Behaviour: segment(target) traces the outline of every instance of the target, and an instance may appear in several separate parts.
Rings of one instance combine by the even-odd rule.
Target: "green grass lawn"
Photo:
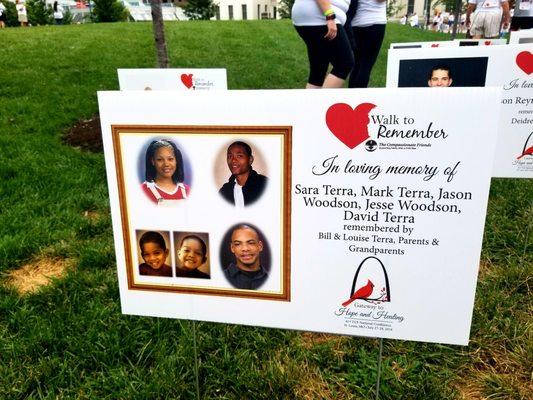
[[[3,29],[0,33],[0,275],[39,260],[63,260],[73,266],[67,275],[33,294],[22,296],[6,284],[0,284],[0,399],[195,399],[195,383],[191,325],[188,321],[122,316],[120,310],[103,155],[84,152],[61,144],[61,134],[76,122],[98,112],[96,90],[117,90],[116,68],[156,67],[151,23],[123,23]],[[533,219],[533,184],[532,180],[494,179],[492,184],[470,345],[466,347],[385,340],[381,392],[382,399],[527,399],[533,390],[531,375],[532,356],[531,319],[532,234],[526,244],[526,227]],[[209,323],[197,324],[201,390],[203,399],[373,399],[378,349],[378,340]],[[229,89],[303,88],[308,69],[305,48],[289,21],[167,22],[166,31],[171,67],[227,68]],[[385,86],[386,50],[391,42],[447,39],[447,35],[412,29],[406,26],[389,25],[383,47],[371,79],[371,86]]]

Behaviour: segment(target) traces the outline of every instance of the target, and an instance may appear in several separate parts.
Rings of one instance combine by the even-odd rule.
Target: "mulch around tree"
[[[62,140],[65,144],[82,149],[83,150],[93,152],[102,152],[103,148],[101,130],[99,114],[95,114],[89,119],[82,119],[77,122],[62,136]]]

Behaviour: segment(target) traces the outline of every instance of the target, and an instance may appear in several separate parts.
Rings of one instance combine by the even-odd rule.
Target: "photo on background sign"
[[[229,228],[223,237],[220,247],[220,262],[226,279],[235,289],[258,290],[267,282],[271,269],[271,252],[268,240],[259,228],[249,223],[243,222],[235,225]]]
[[[210,249],[208,233],[190,232],[173,232],[176,265],[175,272],[176,277],[181,278],[210,279],[210,259],[209,255]]]
[[[260,147],[248,139],[244,138],[240,138],[227,143],[227,144],[221,147],[216,157],[214,168],[215,185],[218,188],[219,194],[228,204],[238,207],[250,206],[257,203],[261,199],[263,194],[268,188],[269,175],[267,163],[263,155]]]
[[[479,41],[460,41],[459,43],[459,47],[477,46],[479,46]]]
[[[447,69],[449,72],[449,77],[452,81],[450,87],[484,87],[486,79],[488,57],[465,57],[463,58],[440,58],[420,59],[400,60],[399,64],[398,81],[398,87],[428,87],[431,80],[432,72],[437,68]]]
[[[189,161],[184,152],[175,139],[163,137],[156,137],[148,140],[144,149],[139,153],[138,171],[142,189],[145,194],[147,199],[153,203],[160,205],[173,205],[177,201],[186,200],[190,194],[192,178],[192,173]]]
[[[170,247],[170,237],[169,232],[163,231],[137,230],[136,234],[138,269],[138,275],[160,277],[172,277],[172,273]]]

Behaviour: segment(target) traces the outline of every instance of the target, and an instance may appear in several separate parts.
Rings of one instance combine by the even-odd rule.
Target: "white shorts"
[[[501,23],[502,19],[502,12],[478,12],[473,15],[472,23],[470,29],[470,34],[473,36],[481,36],[484,38],[494,38],[499,36]]]

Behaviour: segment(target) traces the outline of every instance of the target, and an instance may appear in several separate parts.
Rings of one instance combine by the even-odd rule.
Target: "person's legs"
[[[347,35],[343,27],[338,24],[337,26],[338,30],[335,38],[324,45],[328,48],[329,61],[332,65],[332,69],[326,78],[323,85],[324,88],[339,88],[343,86],[344,82],[353,68],[354,62],[352,49]]]
[[[327,51],[323,46],[324,36],[328,29],[324,26],[295,26],[298,33],[305,43],[307,48],[308,57],[310,69],[308,80],[305,88],[319,88],[323,85],[329,63],[327,56]]]
[[[500,12],[492,12],[487,14],[484,29],[485,34],[483,38],[498,38],[500,33],[500,29],[502,20],[502,16]]]
[[[371,72],[379,53],[383,41],[386,24],[376,24],[368,27],[353,27],[356,46],[354,55],[355,57],[355,65],[350,76],[349,83],[349,88],[367,88]]]
[[[472,22],[470,28],[470,33],[472,38],[475,39],[482,39],[484,35],[485,17],[486,13],[482,12],[475,12],[472,18]]]
[[[336,76],[332,73],[329,73],[326,77],[323,84],[322,88],[342,88],[344,84],[345,80],[340,78]]]

